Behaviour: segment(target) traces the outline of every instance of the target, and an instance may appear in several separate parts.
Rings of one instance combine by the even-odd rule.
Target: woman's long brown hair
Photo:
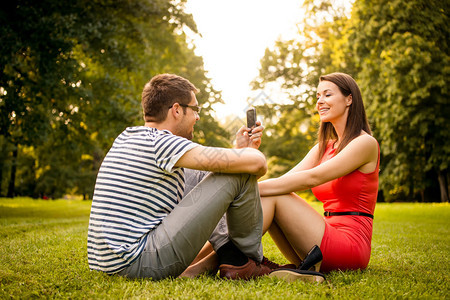
[[[359,136],[363,130],[369,134],[372,134],[366,115],[360,90],[356,82],[350,75],[343,73],[332,73],[330,74],[321,76],[319,81],[329,81],[337,85],[341,93],[345,96],[352,95],[352,103],[349,107],[348,115],[346,125],[342,139],[336,151],[336,154],[340,152],[343,148],[355,138]],[[331,122],[321,122],[318,135],[319,151],[318,162],[322,158],[326,150],[327,145],[330,140],[333,140],[338,138],[337,134]]]

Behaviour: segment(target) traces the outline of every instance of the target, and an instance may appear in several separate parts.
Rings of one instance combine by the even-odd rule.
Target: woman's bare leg
[[[275,214],[275,206],[276,202],[270,198],[266,197],[261,197],[263,212],[263,233],[269,232],[273,240],[283,255],[292,263],[298,266],[301,262],[301,259],[287,239],[284,234],[274,220]]]
[[[291,194],[266,197],[261,197],[264,216],[263,231],[271,230],[275,236],[274,240],[282,253],[287,255],[287,259],[294,263],[298,262],[297,258],[303,258],[314,245],[320,246],[325,228],[325,222],[322,216],[304,200],[292,192]],[[278,230],[271,225],[276,223]],[[298,254],[296,259],[294,253]]]
[[[274,221],[270,227],[268,231],[273,241],[274,241],[278,248],[284,256],[284,257],[297,266],[299,266],[302,261],[302,260],[299,256],[295,251],[292,246],[284,235],[283,233],[276,223]]]
[[[206,243],[197,256],[187,269],[183,273],[178,276],[181,277],[186,277],[193,278],[203,273],[211,271],[217,270],[219,262],[218,257],[216,253],[213,249],[211,244],[207,241]]]
[[[208,241],[207,241],[194,260],[191,264],[192,265],[196,263],[208,255],[212,252],[214,251],[212,246],[210,242]]]

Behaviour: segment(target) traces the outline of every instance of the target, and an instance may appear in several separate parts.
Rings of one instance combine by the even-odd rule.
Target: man
[[[195,94],[198,90],[187,80],[177,75],[163,74],[154,77],[145,85],[142,96],[145,125],[128,128],[118,136],[103,162],[98,173],[91,210],[88,235],[88,261],[91,269],[129,277],[150,277],[156,280],[180,275],[191,263],[209,238],[218,257],[221,276],[232,279],[242,278],[246,279],[268,274],[271,270],[267,264],[262,263],[262,212],[256,178],[265,174],[267,170],[265,157],[258,149],[261,143],[262,125],[254,129],[250,138],[248,134],[248,128],[242,127],[237,134],[237,149],[206,147],[192,142],[194,124],[199,120],[200,109]],[[184,191],[185,180],[184,168],[207,171],[211,172],[185,196]],[[226,234],[212,234],[221,218],[226,212],[227,224]]]

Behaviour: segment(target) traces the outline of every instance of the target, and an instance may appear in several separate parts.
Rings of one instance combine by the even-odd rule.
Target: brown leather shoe
[[[275,263],[267,258],[268,257],[263,256],[263,260],[260,264],[268,267],[273,270],[279,269],[281,268],[292,269],[296,269],[297,267],[296,265],[292,264],[280,265],[276,263]]]
[[[236,266],[225,264],[219,266],[220,273],[220,277],[230,279],[242,279],[246,280],[269,274],[273,270],[268,267],[264,265],[260,264],[249,258],[248,262],[241,266]]]
[[[262,261],[261,264],[262,265],[264,265],[268,267],[272,270],[277,270],[275,269],[283,268],[296,269],[297,267],[296,265],[292,264],[290,264],[280,265],[276,263],[269,260],[269,259],[264,256]]]

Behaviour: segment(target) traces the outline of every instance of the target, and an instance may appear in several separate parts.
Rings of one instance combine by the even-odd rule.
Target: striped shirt
[[[148,234],[153,229],[171,212],[183,196],[184,188],[184,169],[173,166],[184,153],[198,145],[182,137],[176,136],[166,130],[161,131],[150,127],[139,126],[128,128],[117,137],[101,165],[96,182],[90,216],[88,234],[88,261],[90,269],[99,270],[110,274],[116,273],[130,265],[138,258],[145,246]]]

